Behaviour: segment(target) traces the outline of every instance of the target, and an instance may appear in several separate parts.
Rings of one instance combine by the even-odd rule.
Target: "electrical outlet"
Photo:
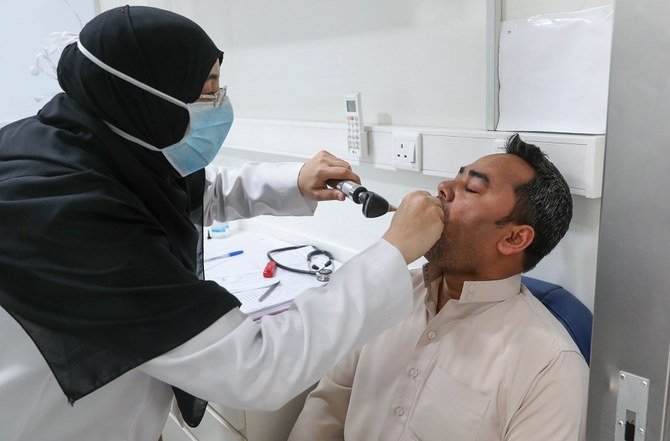
[[[399,162],[406,162],[411,164],[415,162],[416,152],[416,143],[413,141],[400,141],[396,151],[396,160]]]
[[[422,137],[420,133],[412,132],[393,132],[393,144],[394,148],[393,155],[393,164],[394,168],[418,172],[420,172],[422,168]]]

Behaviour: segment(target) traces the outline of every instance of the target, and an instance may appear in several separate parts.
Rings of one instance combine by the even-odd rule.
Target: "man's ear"
[[[533,241],[535,233],[532,227],[528,225],[512,225],[508,230],[506,235],[498,242],[497,247],[499,252],[504,255],[511,255],[519,253],[525,250]]]

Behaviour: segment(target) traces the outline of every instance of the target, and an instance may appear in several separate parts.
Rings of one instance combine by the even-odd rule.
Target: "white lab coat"
[[[0,308],[0,441],[76,441],[80,440],[129,441],[157,441],[166,421],[172,398],[171,384],[204,399],[239,409],[274,410],[317,381],[343,356],[401,320],[411,310],[412,288],[409,273],[400,252],[386,241],[380,241],[341,267],[326,287],[309,290],[298,297],[293,308],[279,315],[264,317],[260,322],[253,322],[237,309],[231,311],[186,343],[130,371],[78,401],[71,406],[33,342],[17,323],[4,309]],[[297,188],[297,175],[301,164],[249,164],[238,170],[208,168],[204,205],[206,224],[213,219],[231,219],[267,214],[312,214],[316,204],[301,197]]]

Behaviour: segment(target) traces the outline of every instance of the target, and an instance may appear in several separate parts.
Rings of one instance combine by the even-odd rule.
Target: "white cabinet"
[[[467,165],[486,155],[500,152],[506,141],[513,133],[481,130],[462,130],[426,127],[388,126],[366,126],[368,141],[368,154],[360,159],[352,159],[347,156],[346,143],[347,131],[344,124],[272,120],[240,119],[236,120],[224,144],[224,148],[243,151],[265,158],[268,153],[302,159],[311,157],[320,150],[325,149],[337,156],[345,158],[354,165],[364,165],[380,169],[393,170],[393,132],[401,132],[422,134],[422,174],[450,178],[455,176],[461,166]],[[605,135],[587,135],[525,132],[519,134],[524,141],[538,145],[549,157],[564,175],[573,194],[593,198],[601,197],[605,143]]]

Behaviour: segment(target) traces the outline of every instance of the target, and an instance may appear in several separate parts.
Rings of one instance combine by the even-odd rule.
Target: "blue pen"
[[[219,256],[212,257],[204,259],[204,262],[206,262],[222,258],[230,257],[242,254],[245,251],[241,250],[235,250],[237,251],[232,251]]]

